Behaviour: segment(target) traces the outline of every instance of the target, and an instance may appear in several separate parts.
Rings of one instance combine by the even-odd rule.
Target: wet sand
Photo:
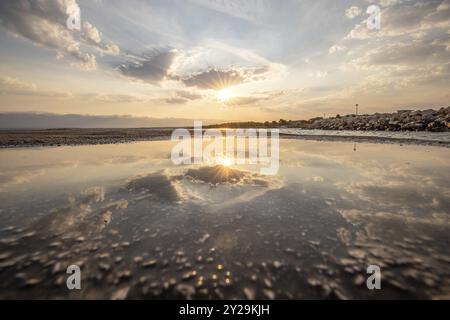
[[[448,148],[378,144],[307,141],[283,138],[280,143],[280,170],[277,176],[261,176],[255,166],[174,166],[170,160],[171,141],[140,142],[128,144],[49,148],[4,149],[0,151],[0,298],[65,299],[164,299],[171,298],[194,299],[356,299],[405,298],[448,299],[450,292],[450,154]],[[66,289],[66,267],[72,264],[80,265],[82,272],[82,290]],[[381,290],[368,290],[366,286],[366,269],[371,263],[381,267]]]
[[[0,148],[7,148],[59,146],[100,145],[107,144],[128,143],[132,142],[164,140],[170,139],[172,132],[174,128],[136,128],[134,129],[57,129],[35,130],[0,130]],[[405,144],[426,145],[433,146],[450,147],[450,141],[437,141],[432,139],[398,138],[371,136],[348,136],[327,134],[321,135],[283,133],[283,128],[279,136],[283,138],[322,141],[337,141],[367,143],[384,143]]]

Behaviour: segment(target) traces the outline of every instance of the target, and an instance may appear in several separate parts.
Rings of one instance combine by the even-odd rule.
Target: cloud
[[[98,94],[100,95],[95,95],[95,99],[101,102],[112,103],[128,103],[139,102],[143,102],[146,100],[143,98],[138,96],[125,94]]]
[[[23,81],[19,79],[11,77],[5,76],[0,76],[0,95],[14,95],[29,96],[52,97],[58,97],[62,98],[71,97],[71,94],[62,92],[39,90],[36,84]]]
[[[391,44],[378,49],[369,51],[366,57],[365,63],[369,65],[400,65],[423,64],[429,62],[436,63],[447,62],[449,58],[449,54],[446,49],[446,45],[438,43],[425,41],[418,41],[416,42],[411,42]]]
[[[329,54],[332,54],[343,51],[347,48],[344,46],[338,45],[334,45],[329,48]]]
[[[271,69],[269,65],[258,66],[260,67],[245,68],[229,67],[228,69],[210,68],[208,70],[195,73],[181,78],[181,81],[188,87],[196,87],[200,89],[213,89],[218,90],[251,81],[264,80]]]
[[[253,95],[249,96],[242,96],[234,97],[230,99],[223,102],[225,105],[230,106],[246,106],[255,105],[259,103],[259,102],[272,100],[286,95],[286,92],[282,91],[271,91],[267,92],[255,92]]]
[[[0,93],[5,94],[18,94],[31,92],[35,92],[36,90],[36,85],[22,81],[16,78],[0,76]]]
[[[196,87],[202,89],[222,89],[234,85],[242,83],[246,80],[244,77],[239,71],[231,69],[229,70],[219,70],[214,68],[210,68],[209,70],[196,73],[189,76],[183,79],[182,81],[186,86],[191,87]]]
[[[232,98],[226,101],[224,101],[224,104],[231,106],[235,106],[250,105],[254,104],[262,100],[265,100],[265,98],[258,97],[254,96],[240,96],[242,97],[238,97]]]
[[[201,95],[197,93],[186,91],[179,91],[175,93],[180,97],[190,100],[197,100],[202,98],[202,95]]]
[[[352,19],[356,18],[356,17],[361,15],[362,13],[362,9],[356,6],[353,6],[347,9],[346,8],[345,14],[347,18]]]
[[[419,1],[418,0],[403,2],[395,2],[382,10],[381,15],[381,29],[376,32],[368,29],[365,22],[356,24],[346,37],[346,39],[369,39],[386,37],[413,36],[426,33],[432,29],[442,29],[445,33],[450,27],[450,0],[438,1]]]
[[[96,69],[96,56],[92,53],[82,51],[80,47],[80,41],[86,45],[90,45],[100,50],[105,53],[117,53],[119,49],[116,45],[108,44],[104,44],[101,39],[101,33],[89,23],[85,21],[82,34],[77,40],[77,32],[73,32],[67,29],[66,22],[68,16],[66,12],[68,7],[72,5],[77,5],[75,0],[40,0],[36,1],[28,0],[17,0],[15,1],[0,1],[0,22],[1,26],[14,35],[28,40],[37,45],[56,51],[58,58],[62,58],[67,55],[73,58],[77,61],[76,65],[80,68],[86,70],[91,70]]]
[[[122,64],[118,68],[119,72],[125,76],[132,79],[152,84],[156,84],[159,82],[172,77],[169,77],[171,67],[177,56],[177,50],[168,50],[160,52],[156,51],[152,53],[137,57],[134,61]]]
[[[165,101],[167,104],[184,104],[188,102],[189,100],[181,98],[169,98],[165,99]]]
[[[381,4],[383,8],[381,15],[381,31],[369,30],[364,22],[357,24],[338,45],[349,48],[347,57],[354,58],[342,63],[338,70],[345,72],[371,72],[364,79],[346,90],[346,94],[336,92],[335,96],[354,96],[364,94],[381,94],[392,99],[398,99],[399,95],[403,95],[403,101],[419,101],[418,93],[422,92],[422,97],[420,101],[427,99],[441,95],[438,91],[450,79],[450,75],[448,63],[450,56],[448,48],[450,41],[450,34],[448,30],[450,26],[450,0],[432,1],[385,1]],[[423,85],[433,85],[434,94],[424,89]],[[330,48],[329,53],[336,50]]]
[[[242,19],[250,22],[257,23],[264,17],[266,12],[270,12],[270,3],[266,0],[251,1],[245,0],[212,1],[210,0],[190,0],[194,3],[200,6],[203,6],[234,18]]]
[[[101,36],[101,32],[90,23],[86,21],[83,24],[83,32],[82,36],[86,41],[87,42],[95,46],[100,52],[112,55],[117,55],[120,53],[120,49],[117,45],[113,44],[107,44],[102,42]]]

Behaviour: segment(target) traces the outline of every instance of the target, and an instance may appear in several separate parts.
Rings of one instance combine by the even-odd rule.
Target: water
[[[293,135],[312,136],[324,136],[353,137],[376,138],[403,139],[424,141],[433,142],[439,142],[450,143],[450,132],[446,132],[404,131],[367,131],[345,130],[310,130],[291,128],[280,128],[280,133]]]
[[[0,298],[260,298],[264,299],[385,298],[449,298],[450,290],[450,149],[434,147],[310,141],[282,139],[280,143],[280,170],[277,176],[259,176],[257,167],[248,165],[227,167],[173,166],[169,158],[172,141],[161,141],[114,145],[0,150]],[[66,289],[66,267],[72,264],[80,265],[82,272],[82,290]],[[381,290],[368,290],[366,286],[366,267],[372,263],[381,267]]]

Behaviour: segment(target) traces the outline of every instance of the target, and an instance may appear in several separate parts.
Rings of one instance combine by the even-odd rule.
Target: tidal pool
[[[258,166],[189,165],[174,166],[169,158],[173,142],[159,141],[112,145],[0,150],[0,298],[65,299],[164,299],[168,298],[205,299],[239,298],[244,299],[273,299],[450,298],[450,149],[424,146],[305,141],[293,139],[280,139],[280,168],[277,176],[260,175]],[[74,264],[81,267],[81,290],[67,290],[67,267]],[[378,265],[381,270],[381,290],[369,290],[366,285],[368,265]]]

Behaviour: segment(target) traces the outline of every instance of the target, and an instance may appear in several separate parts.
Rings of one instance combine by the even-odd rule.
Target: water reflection
[[[363,144],[355,145],[351,143],[334,143],[292,140],[280,140],[281,165],[278,176],[261,176],[257,167],[250,165],[209,165],[173,166],[169,158],[172,142],[164,141],[119,145],[11,150],[3,150],[0,162],[0,269],[0,298],[255,298],[448,298],[450,291],[450,236],[449,150],[445,148]],[[81,291],[68,291],[65,286],[65,268],[71,264],[80,264],[84,280]],[[376,264],[382,268],[382,290],[370,291],[365,286],[366,266]]]

